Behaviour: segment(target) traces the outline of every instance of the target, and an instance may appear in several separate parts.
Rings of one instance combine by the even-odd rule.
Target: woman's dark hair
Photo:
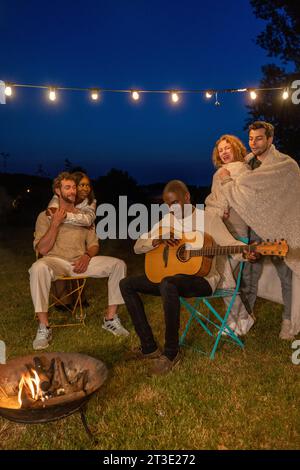
[[[89,180],[90,188],[90,192],[88,196],[88,200],[89,204],[91,204],[95,198],[94,192],[93,190],[92,183],[88,175],[82,172],[78,171],[78,172],[71,173],[74,178],[76,182],[77,187],[83,178],[87,178]]]

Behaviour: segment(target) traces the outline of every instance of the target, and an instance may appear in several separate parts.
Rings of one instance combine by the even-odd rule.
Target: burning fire
[[[40,383],[40,379],[37,373],[34,369],[31,369],[31,374],[28,372],[22,375],[21,379],[19,383],[18,401],[20,405],[21,408],[22,406],[22,392],[24,388],[27,393],[28,395],[30,394],[32,399],[34,400],[38,400],[39,399],[41,394]]]

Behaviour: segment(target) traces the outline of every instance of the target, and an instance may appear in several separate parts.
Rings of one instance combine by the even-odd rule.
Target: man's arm
[[[158,245],[163,244],[171,246],[175,246],[179,243],[179,239],[175,239],[174,233],[172,231],[171,227],[165,226],[167,233],[167,237],[163,230],[163,221],[165,220],[165,216],[160,223],[155,224],[151,231],[142,235],[136,242],[134,246],[134,252],[137,254],[141,254],[146,253],[152,250],[158,246]]]
[[[134,246],[134,250],[135,254],[139,254],[146,253],[154,248],[152,243],[153,241],[153,239],[149,238],[142,238],[140,237],[136,242]]]
[[[56,240],[57,235],[59,227],[64,220],[67,212],[63,209],[58,209],[55,213],[51,219],[49,228],[43,237],[41,238],[36,246],[37,251],[44,256],[51,250]]]

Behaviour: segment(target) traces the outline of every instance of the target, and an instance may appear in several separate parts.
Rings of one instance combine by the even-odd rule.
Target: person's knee
[[[172,291],[176,290],[176,285],[173,277],[172,276],[168,276],[168,277],[163,278],[161,282],[160,283],[160,290],[162,297],[164,294],[168,294],[171,290]]]
[[[122,279],[121,279],[119,284],[120,290],[123,296],[125,294],[130,290],[132,286],[131,285],[131,279],[130,277],[126,277]]]
[[[125,262],[123,260],[116,258],[115,259],[115,269],[116,269],[120,272],[125,276],[127,271],[127,267]]]
[[[39,260],[38,260],[34,263],[33,264],[29,270],[30,276],[41,276],[49,273],[49,269],[46,263],[41,259]]]

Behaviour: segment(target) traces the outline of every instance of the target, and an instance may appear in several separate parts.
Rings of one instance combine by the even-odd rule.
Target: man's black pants
[[[143,303],[138,293],[161,296],[164,310],[165,324],[165,340],[164,353],[171,361],[176,355],[179,348],[180,306],[180,302],[179,297],[190,297],[207,296],[211,295],[212,290],[206,279],[200,277],[187,275],[177,275],[169,277],[165,277],[159,284],[153,283],[147,279],[146,275],[123,278],[120,283],[120,289],[127,308],[130,315],[136,332],[140,339],[142,351],[145,354],[153,352],[157,347],[152,331],[146,316]]]

